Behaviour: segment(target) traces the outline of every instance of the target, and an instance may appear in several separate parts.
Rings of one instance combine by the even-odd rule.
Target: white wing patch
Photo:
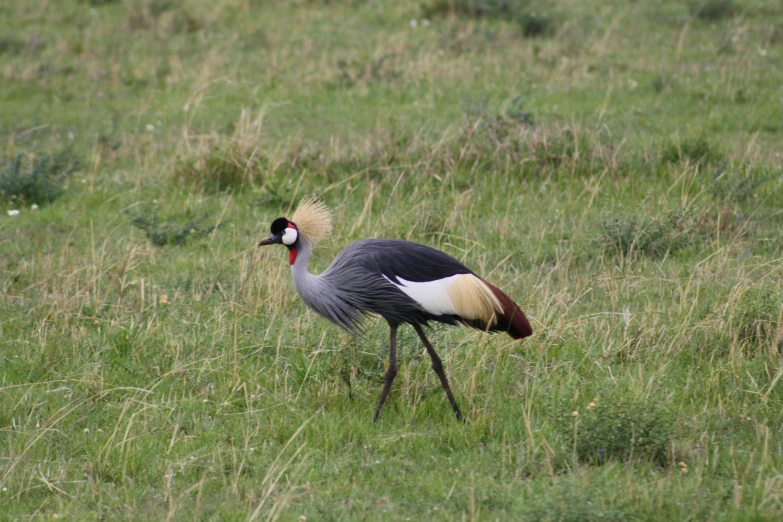
[[[454,315],[457,313],[452,299],[449,294],[449,289],[455,282],[457,275],[437,280],[425,282],[413,282],[397,277],[401,284],[393,283],[395,282],[385,276],[384,277],[415,301],[427,312],[434,315]]]
[[[433,315],[454,315],[469,320],[481,320],[492,326],[497,320],[497,313],[502,312],[502,306],[497,298],[486,284],[479,278],[471,274],[458,274],[441,279],[425,282],[413,282],[397,277],[401,284],[394,283],[387,276],[388,280],[421,306],[423,310]]]

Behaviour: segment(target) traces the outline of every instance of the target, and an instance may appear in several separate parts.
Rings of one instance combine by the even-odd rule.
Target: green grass
[[[34,187],[34,193],[7,189],[0,203],[0,519],[266,520],[650,520],[771,521],[783,518],[783,160],[783,6],[778,2],[575,1],[515,2],[477,15],[480,2],[276,1],[45,0],[0,5],[0,147],[4,187]],[[455,328],[435,327],[431,335],[468,422],[457,423],[414,331],[403,327],[398,337],[400,370],[378,425],[371,422],[386,365],[388,329],[375,322],[362,340],[353,339],[308,311],[295,294],[283,249],[256,249],[272,222],[308,194],[319,194],[337,213],[335,237],[318,247],[311,269],[320,272],[341,248],[361,237],[394,237],[424,242],[449,252],[510,294],[530,316],[536,334],[523,342]]]

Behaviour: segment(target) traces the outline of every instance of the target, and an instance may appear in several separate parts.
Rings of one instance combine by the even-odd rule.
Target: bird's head
[[[289,262],[292,266],[296,259],[297,253],[302,241],[309,243],[314,243],[327,237],[332,232],[332,215],[328,208],[325,204],[313,198],[305,198],[300,203],[293,216],[292,220],[282,217],[275,219],[271,226],[271,236],[260,242],[258,246],[263,246],[275,244],[284,244],[289,250]]]
[[[284,217],[281,217],[274,220],[271,226],[271,236],[261,241],[257,246],[263,246],[277,244],[284,244],[289,250],[289,263],[293,264],[295,260],[297,251],[297,247],[299,240],[299,231],[295,224]]]

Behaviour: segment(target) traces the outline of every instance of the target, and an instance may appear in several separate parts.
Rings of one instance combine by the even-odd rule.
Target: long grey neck
[[[297,254],[292,269],[292,276],[297,292],[306,305],[322,316],[341,327],[354,333],[358,331],[362,316],[362,311],[367,308],[361,304],[361,291],[350,290],[353,288],[366,289],[371,282],[361,278],[356,278],[357,274],[333,269],[334,263],[321,274],[317,275],[310,274],[306,268],[312,251],[312,244],[300,235],[297,245]]]
[[[318,275],[313,275],[308,272],[307,267],[312,250],[312,244],[306,239],[300,235],[297,247],[297,255],[294,263],[292,266],[292,275],[293,281],[298,293],[305,303],[312,306],[311,301],[313,296],[321,293],[319,290],[323,283]]]

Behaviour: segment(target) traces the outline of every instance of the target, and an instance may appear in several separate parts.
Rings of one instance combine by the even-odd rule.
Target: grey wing
[[[471,270],[454,258],[446,253],[426,245],[402,240],[369,239],[357,242],[349,246],[367,269],[384,275],[396,282],[400,277],[408,281],[421,282],[426,282],[438,280],[460,274],[474,274]]]
[[[410,323],[423,324],[427,322],[428,314],[415,302],[390,281],[378,265],[379,251],[373,243],[380,240],[365,240],[351,244],[338,255],[319,278],[326,283],[330,296],[325,296],[330,302],[329,310],[314,310],[338,325],[352,332],[360,331],[366,314],[378,314],[392,324]]]

